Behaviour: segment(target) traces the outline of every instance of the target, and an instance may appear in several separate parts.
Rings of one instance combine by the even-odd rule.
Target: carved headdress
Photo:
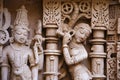
[[[25,6],[22,6],[21,8],[17,10],[17,14],[16,17],[14,24],[14,28],[15,30],[21,28],[25,29],[29,31],[28,27],[29,23],[27,13],[27,9],[26,11]]]

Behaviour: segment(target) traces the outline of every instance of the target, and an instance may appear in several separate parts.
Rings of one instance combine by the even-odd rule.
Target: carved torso
[[[10,64],[12,67],[12,75],[11,73],[12,77],[12,80],[18,80],[16,79],[25,80],[31,80],[31,72],[29,66],[27,64],[29,60],[30,65],[33,65],[34,63],[33,64],[34,60],[33,62],[34,59],[30,51],[31,51],[28,47],[24,46],[20,48],[15,48],[14,45],[10,44],[12,45],[8,46],[5,48],[7,51],[4,56],[4,60],[3,64],[8,64],[9,66],[8,62],[10,62]]]
[[[8,56],[10,61],[12,65],[12,67],[16,67],[17,68],[22,66],[23,65],[27,65],[27,61],[29,54],[26,49],[26,46],[24,49],[24,47],[20,49],[15,49],[13,45],[8,46],[10,47],[12,51],[11,50],[10,55],[8,52]]]

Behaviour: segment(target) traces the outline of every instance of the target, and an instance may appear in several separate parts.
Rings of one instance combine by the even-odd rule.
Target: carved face
[[[27,41],[28,35],[28,31],[27,30],[23,28],[18,28],[20,29],[16,29],[14,35],[14,37],[15,41],[21,44],[23,44]]]
[[[76,31],[75,35],[75,39],[77,43],[80,43],[85,41],[87,37],[86,34],[86,30],[84,29],[80,29]]]
[[[83,42],[87,39],[89,32],[86,28],[82,27],[81,27],[77,30],[76,31],[76,32],[74,36],[75,39],[77,43],[79,43]]]

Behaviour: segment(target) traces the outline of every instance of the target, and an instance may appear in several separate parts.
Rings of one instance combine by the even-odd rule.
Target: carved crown
[[[29,23],[27,13],[28,12],[25,7],[24,5],[19,9],[18,8],[17,13],[16,18],[14,22],[14,26],[15,30],[17,28],[23,28],[29,30],[28,27]]]

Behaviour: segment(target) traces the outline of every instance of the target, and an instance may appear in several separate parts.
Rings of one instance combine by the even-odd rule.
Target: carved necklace
[[[16,66],[17,68],[22,66],[24,58],[23,59],[24,52],[24,48],[16,48],[15,45],[11,44],[10,44],[13,49],[14,53],[13,52],[14,56],[15,57],[13,57],[15,62],[14,64],[15,68]]]

